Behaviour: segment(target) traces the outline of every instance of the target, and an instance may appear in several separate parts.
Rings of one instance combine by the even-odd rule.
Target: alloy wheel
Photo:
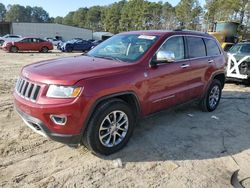
[[[121,143],[124,139],[128,131],[129,122],[128,117],[123,111],[115,110],[117,111],[113,111],[106,116],[102,122],[99,129],[99,139],[102,145],[106,147],[113,147]]]
[[[215,108],[219,101],[220,95],[220,89],[218,85],[215,85],[211,90],[209,96],[209,104],[211,108]]]

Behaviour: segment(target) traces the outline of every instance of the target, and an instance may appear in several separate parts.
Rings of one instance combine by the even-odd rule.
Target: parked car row
[[[96,46],[102,42],[101,40],[97,41],[93,40],[85,40],[77,38],[74,38],[74,39],[64,42],[62,42],[58,43],[57,48],[57,49],[62,51],[63,52],[81,51],[84,52],[88,51]]]
[[[48,37],[43,39],[34,37],[24,37],[24,38],[18,35],[6,35],[2,37],[0,37],[0,48],[8,52],[16,53],[20,51],[37,51],[45,53],[51,51],[49,50],[53,50],[53,46],[56,46],[60,51],[65,52],[80,51],[84,52],[88,51],[96,46],[102,42],[103,41],[88,40],[84,40],[80,38],[75,38],[71,40],[67,41],[62,41],[62,38],[54,38]]]

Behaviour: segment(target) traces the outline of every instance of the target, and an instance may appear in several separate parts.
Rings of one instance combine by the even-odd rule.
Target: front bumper
[[[15,106],[15,109],[17,113],[18,113],[23,120],[32,130],[41,135],[49,138],[55,141],[63,143],[69,145],[78,145],[80,142],[81,144],[81,134],[77,135],[60,134],[52,132],[53,131],[49,130],[47,126],[40,120],[25,113]]]

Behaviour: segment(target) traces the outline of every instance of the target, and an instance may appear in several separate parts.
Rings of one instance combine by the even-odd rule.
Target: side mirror
[[[156,66],[154,65],[166,63],[170,63],[175,61],[175,54],[171,51],[166,51],[160,50],[160,52],[159,50],[153,58],[151,62],[151,65]]]

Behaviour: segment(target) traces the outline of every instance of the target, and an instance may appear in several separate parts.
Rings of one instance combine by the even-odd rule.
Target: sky
[[[96,5],[101,5],[99,6],[108,5],[119,1],[109,0],[0,0],[0,3],[2,3],[6,6],[10,4],[19,4],[23,6],[28,6],[26,5],[33,6],[38,6],[43,7],[43,9],[47,11],[51,17],[61,16],[65,16],[68,12],[77,10],[78,8],[83,7],[90,7]],[[178,4],[180,0],[171,0],[165,1],[167,0],[161,0],[163,3],[168,2],[174,6]],[[199,0],[200,4],[203,5],[205,1],[206,0]],[[160,0],[148,0],[153,2],[157,2]]]

